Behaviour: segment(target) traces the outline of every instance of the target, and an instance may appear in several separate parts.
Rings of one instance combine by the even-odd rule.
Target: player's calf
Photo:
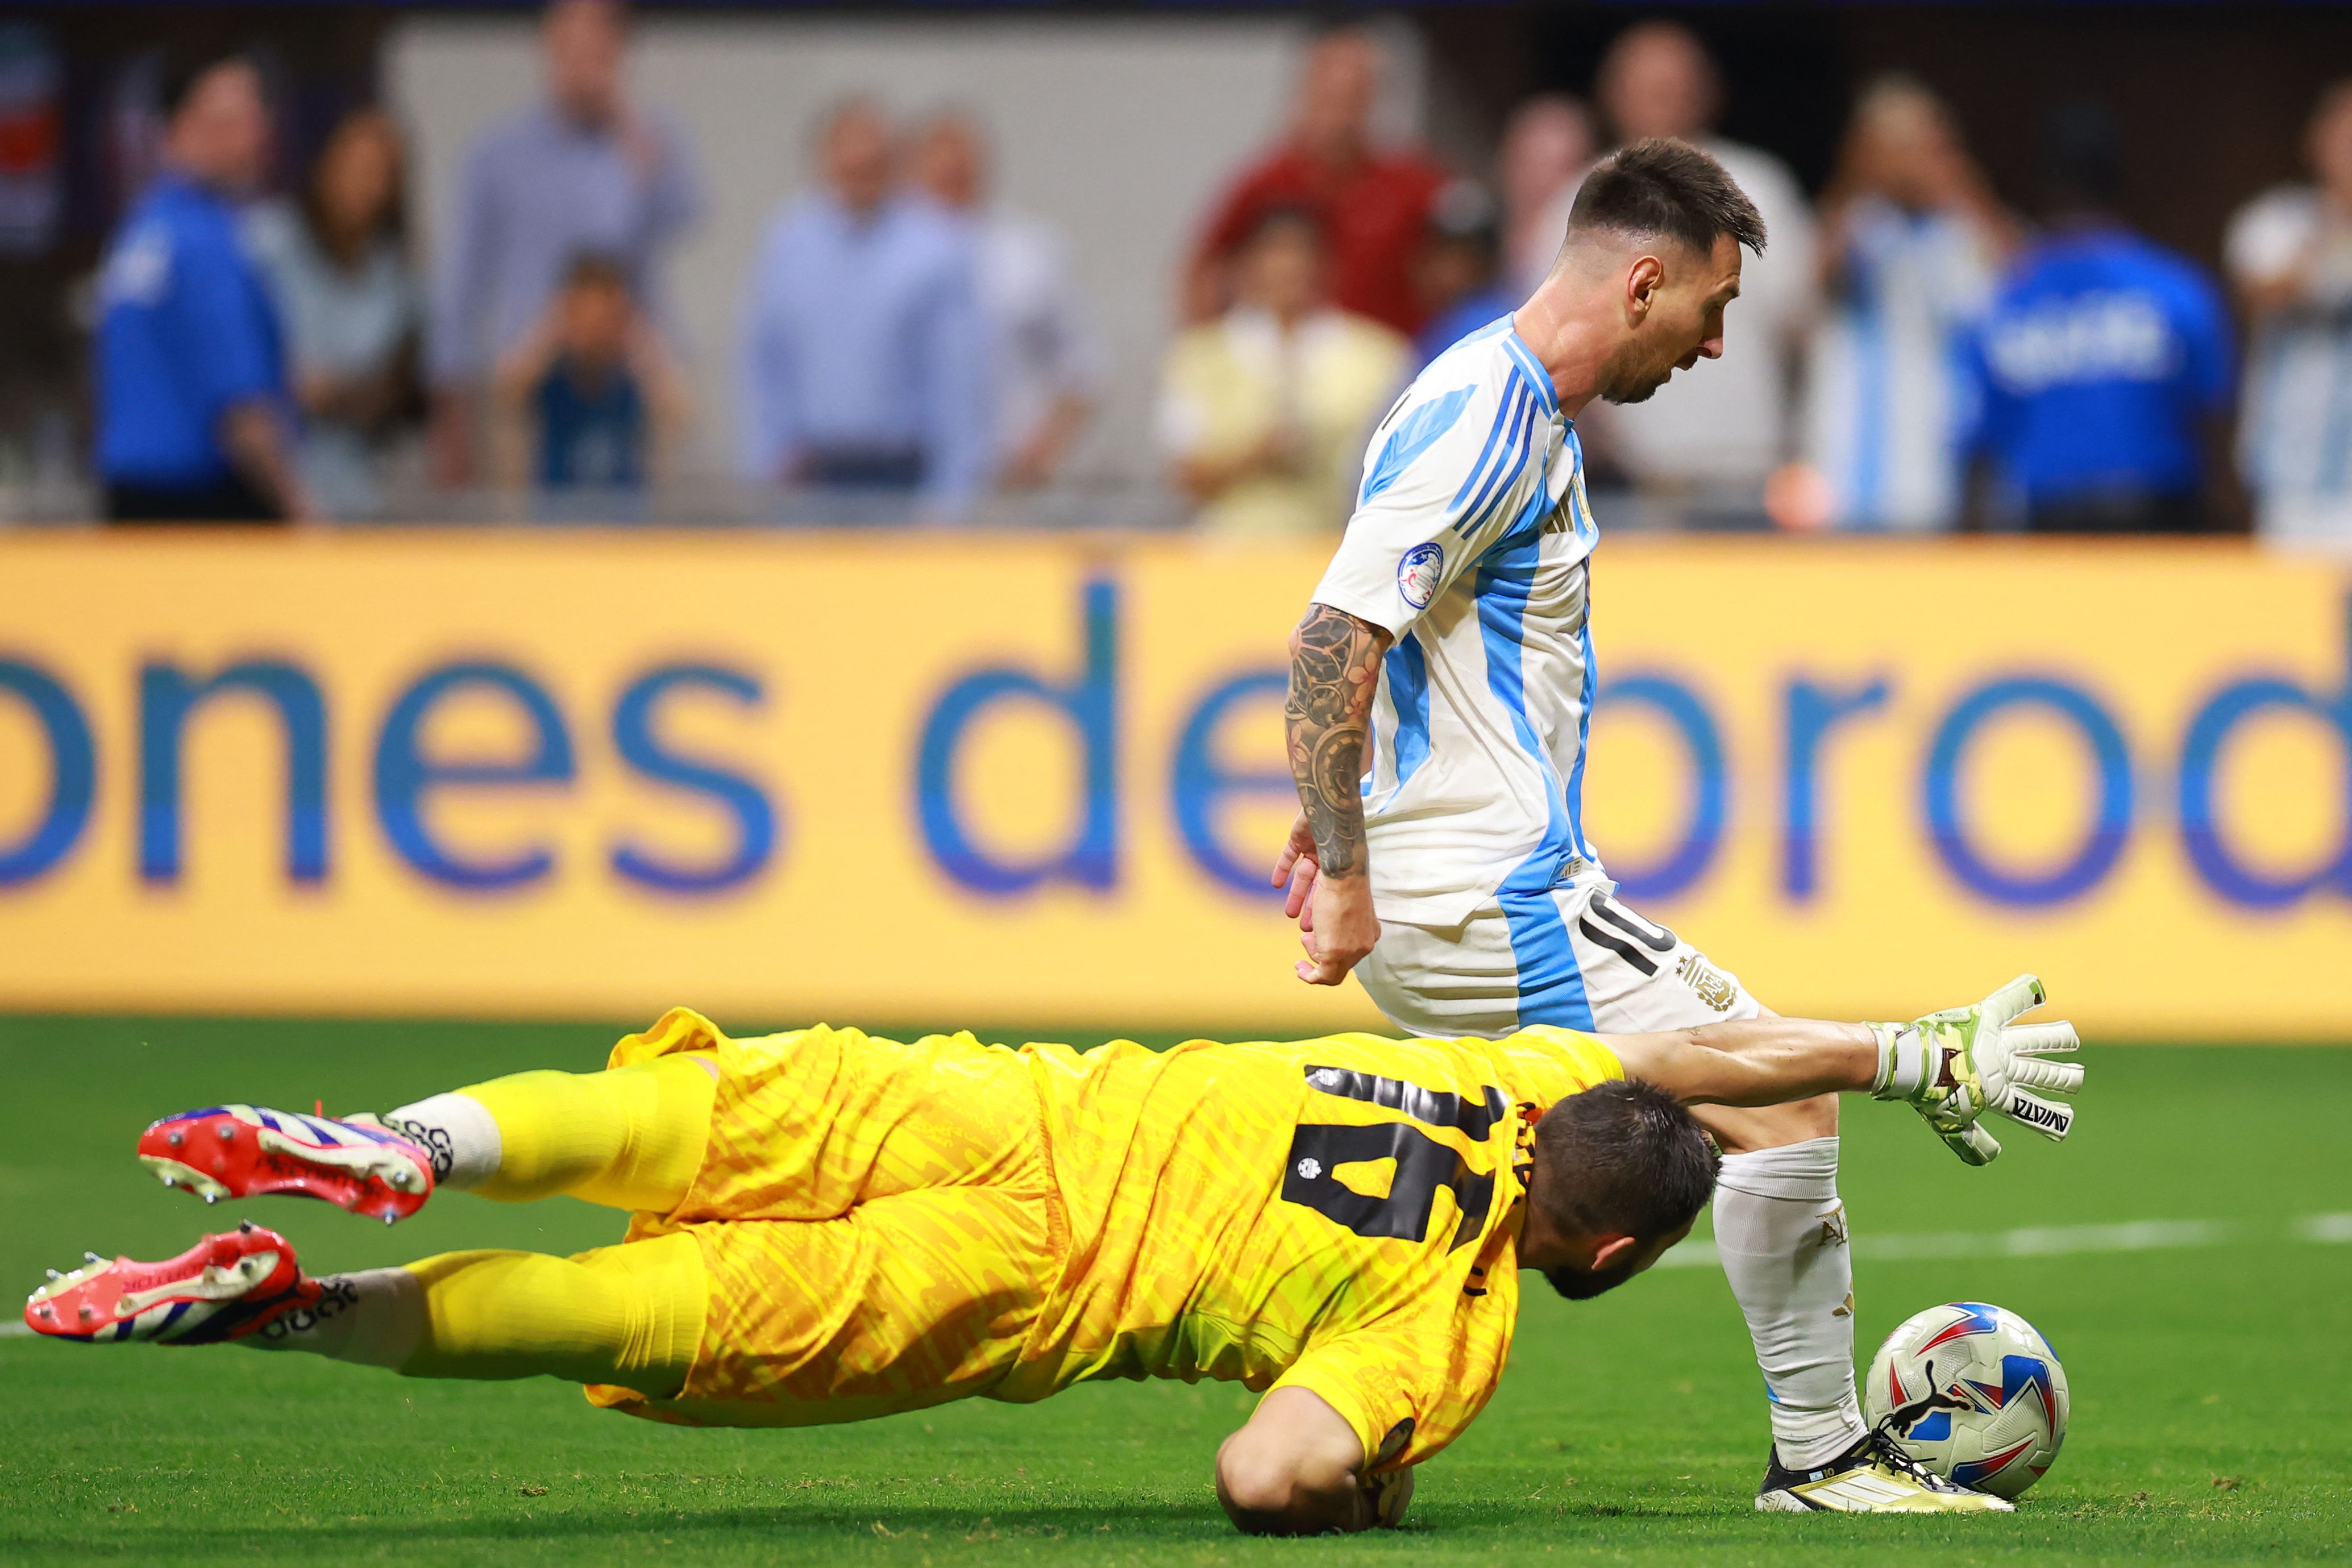
[[[211,1202],[278,1193],[300,1193],[391,1223],[415,1213],[431,1194],[435,1184],[433,1163],[425,1149],[369,1119],[335,1119],[243,1105],[225,1105],[180,1113],[152,1124],[139,1138],[138,1156],[167,1186],[185,1188]]]
[[[110,1261],[89,1252],[83,1266],[68,1272],[49,1270],[49,1282],[30,1294],[25,1311],[25,1322],[37,1333],[89,1343],[148,1342],[175,1344],[211,1343],[240,1339],[263,1332],[284,1318],[317,1308],[324,1291],[320,1282],[302,1276],[292,1247],[276,1232],[247,1222],[235,1231],[208,1236],[189,1250],[163,1262],[140,1263],[121,1256]]]

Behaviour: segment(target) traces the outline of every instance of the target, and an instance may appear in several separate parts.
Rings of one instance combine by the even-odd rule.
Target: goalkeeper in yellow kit
[[[2041,993],[2022,980],[1983,1004],[1895,1027],[1765,1019],[1662,1034],[1597,1036],[1543,1027],[1504,1040],[1389,1040],[1352,1033],[1298,1042],[1003,1049],[961,1035],[901,1043],[824,1027],[737,1041],[686,1009],[621,1041],[604,1073],[524,1072],[373,1116],[341,1120],[226,1104],[163,1118],[141,1136],[140,1156],[167,1182],[213,1198],[299,1191],[394,1221],[442,1185],[515,1202],[563,1193],[634,1212],[625,1242],[573,1257],[466,1251],[350,1275],[304,1276],[285,1238],[247,1224],[162,1263],[89,1260],[33,1294],[26,1322],[56,1337],[299,1349],[436,1378],[553,1375],[583,1383],[593,1404],[687,1424],[797,1425],[860,1419],[974,1396],[1029,1402],[1096,1376],[1220,1377],[1270,1392],[1217,1458],[1218,1495],[1245,1531],[1358,1529],[1401,1517],[1413,1466],[1445,1448],[1485,1406],[1507,1360],[1521,1268],[1582,1299],[1636,1275],[1686,1233],[1712,1190],[1717,1155],[1684,1103],[1764,1104],[1846,1089],[1911,1099],[1944,1131],[1998,1108],[2061,1136],[2033,1090],[2077,1087],[2067,1026],[2011,1024]],[[1937,1509],[2006,1507],[1888,1460],[1886,1483]]]

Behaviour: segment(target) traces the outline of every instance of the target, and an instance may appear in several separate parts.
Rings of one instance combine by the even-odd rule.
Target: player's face
[[[1664,1252],[1687,1236],[1693,1226],[1688,1224],[1611,1266],[1596,1270],[1570,1264],[1544,1270],[1547,1279],[1560,1296],[1572,1301],[1590,1300],[1620,1285],[1651,1267]]]
[[[1649,310],[1627,338],[1600,388],[1603,401],[1621,404],[1644,402],[1667,382],[1675,371],[1692,369],[1700,360],[1719,358],[1723,350],[1726,310],[1740,290],[1742,253],[1737,240],[1719,235],[1710,255],[1704,257],[1670,246],[1664,274],[1653,287]]]

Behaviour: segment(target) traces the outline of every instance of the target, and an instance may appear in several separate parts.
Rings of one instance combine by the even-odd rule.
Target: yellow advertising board
[[[264,538],[16,536],[0,547],[0,1008],[642,1017],[682,1000],[744,1023],[807,1019],[1306,1030],[1376,1019],[1359,991],[1310,990],[1290,974],[1297,944],[1262,878],[1292,812],[1278,735],[1286,637],[1323,564],[1319,551],[1162,540],[416,533]],[[1583,820],[1631,904],[1686,935],[1780,1011],[1885,1017],[1972,998],[2028,967],[2094,1035],[2352,1039],[2352,578],[2227,548],[1606,540],[1594,567],[1601,694]]]

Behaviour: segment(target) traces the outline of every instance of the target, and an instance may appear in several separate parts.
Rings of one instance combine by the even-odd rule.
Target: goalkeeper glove
[[[1371,1511],[1374,1524],[1379,1528],[1394,1529],[1400,1526],[1411,1503],[1414,1490],[1414,1470],[1412,1466],[1396,1469],[1371,1472],[1363,1477],[1360,1487],[1366,1504]]]
[[[1874,1098],[1910,1101],[1943,1141],[1969,1165],[1986,1166],[1998,1156],[2001,1146],[1979,1122],[1987,1110],[1999,1111],[2053,1141],[2063,1140],[2073,1126],[2074,1109],[2032,1091],[2072,1096],[2082,1086],[2083,1067],[2044,1058],[2074,1052],[2080,1042],[2071,1024],[2061,1022],[2019,1025],[2012,1020],[2046,1000],[2038,978],[2022,975],[1978,1005],[1936,1012],[1907,1024],[1871,1024],[1880,1055],[1873,1089]]]

